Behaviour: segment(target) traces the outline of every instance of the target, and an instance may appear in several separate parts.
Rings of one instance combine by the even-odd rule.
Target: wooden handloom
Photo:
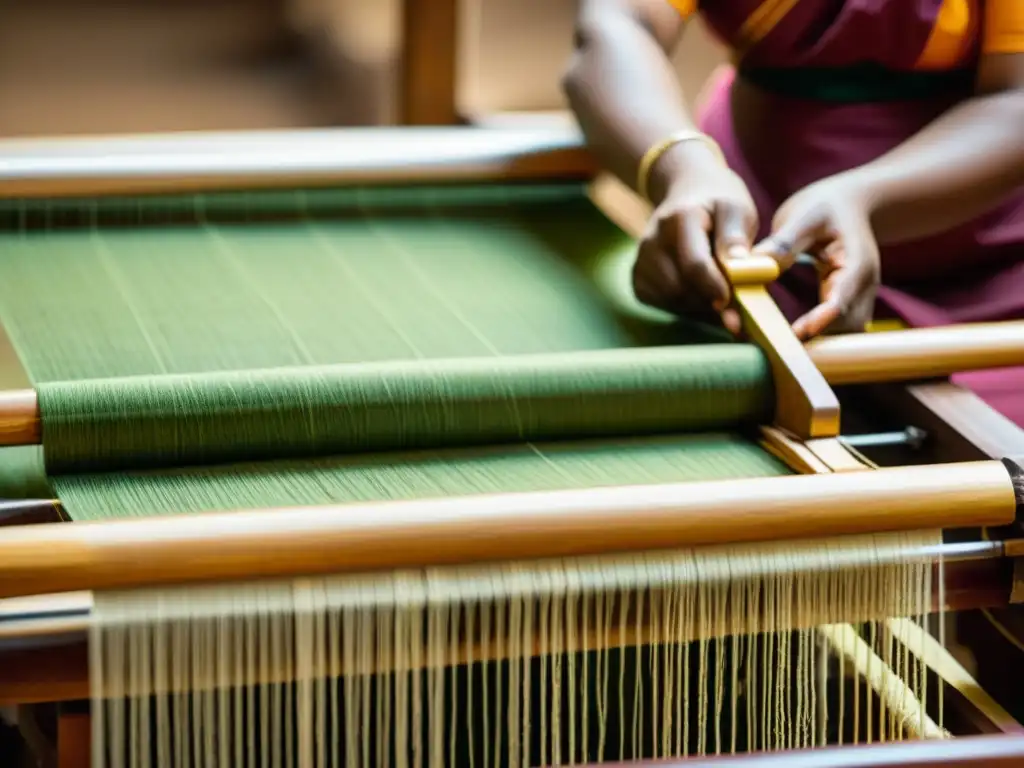
[[[532,558],[935,528],[968,531],[960,542],[944,544],[946,603],[940,610],[1007,606],[1024,540],[1016,538],[1024,496],[1018,463],[1024,455],[1021,431],[988,415],[994,426],[972,439],[955,421],[984,415],[986,407],[946,382],[892,386],[1024,362],[1024,322],[826,338],[802,348],[763,287],[778,275],[773,262],[754,260],[726,265],[748,336],[765,352],[771,364],[777,397],[774,422],[762,430],[762,444],[799,474],[793,477],[306,508],[249,511],[182,517],[114,522],[9,526],[0,530],[0,683],[0,704],[88,698],[84,643],[92,590],[276,576],[292,576]],[[302,149],[282,158],[275,150],[296,146],[295,136],[261,136],[240,152],[228,137],[76,142],[22,142],[0,152],[0,198],[284,185],[407,180],[584,177],[591,169],[574,136],[527,132],[426,130],[397,141],[372,131],[310,134]],[[976,731],[1003,735],[930,743],[687,761],[709,766],[912,765],[1017,765],[1024,761],[1024,734],[1004,712],[965,688],[963,706],[977,717]],[[887,385],[874,393],[884,402],[910,401],[917,410],[904,419],[928,431],[938,464],[882,468],[856,450],[840,432],[840,401],[831,386]],[[0,445],[36,445],[41,437],[35,391],[23,387],[0,395]],[[594,201],[629,232],[640,220],[634,203],[601,182],[593,186]],[[8,501],[6,515],[11,522],[38,521],[58,500]],[[968,415],[943,406],[941,392],[974,410]],[[80,725],[79,715],[61,721],[69,733]],[[969,532],[990,529],[985,539]]]

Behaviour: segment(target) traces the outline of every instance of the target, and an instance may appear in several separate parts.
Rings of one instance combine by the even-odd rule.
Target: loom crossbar
[[[997,323],[983,323],[823,337],[807,344],[807,351],[830,385],[841,385],[894,382],[944,377],[962,372],[1024,365],[1024,320]]]
[[[989,461],[844,473],[693,483],[616,487],[190,515],[74,524],[44,524],[0,529],[0,597],[177,583],[356,572],[546,558],[572,557],[711,545],[906,531],[1008,525],[1016,519],[1017,500],[1013,481],[1002,462]]]
[[[967,325],[826,337],[810,342],[806,348],[811,360],[831,386],[840,385],[908,381],[947,376],[961,372],[1024,365],[1024,321]],[[37,393],[33,389],[0,391],[0,446],[40,444],[42,430]],[[738,276],[744,279],[756,280],[765,277],[756,265]]]

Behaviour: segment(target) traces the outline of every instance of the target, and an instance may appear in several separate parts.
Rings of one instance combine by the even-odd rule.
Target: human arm
[[[936,234],[970,221],[994,207],[1024,183],[1024,53],[986,55],[980,65],[976,95],[947,112],[901,146],[851,173],[850,183],[865,190],[875,235],[884,244]]]
[[[665,0],[580,0],[573,56],[562,85],[590,146],[608,170],[635,189],[642,159],[651,147],[679,131],[695,130],[669,57],[684,30],[684,18]],[[633,283],[639,299],[667,310],[690,313],[714,305],[722,312],[728,299],[728,286],[714,259],[735,246],[748,250],[756,227],[756,211],[742,182],[724,166],[712,148],[703,142],[688,141],[675,144],[654,163],[647,183],[648,194],[656,209],[647,234],[640,243]]]
[[[782,205],[773,222],[773,233],[757,250],[775,256],[787,267],[799,253],[807,251],[819,257],[823,276],[820,305],[793,324],[798,335],[807,339],[828,329],[857,330],[869,319],[880,274],[878,243],[890,244],[937,234],[968,222],[986,212],[1024,184],[1024,4],[1017,0],[992,0],[986,7],[988,14],[1001,14],[1003,27],[991,27],[987,33],[974,96],[948,111],[900,146],[866,165],[813,184]]]
[[[650,147],[679,130],[696,130],[669,58],[680,39],[687,21],[664,0],[581,0],[575,27],[573,54],[562,82],[565,93],[591,148],[605,167],[627,185],[635,187],[641,159]],[[673,179],[715,161],[708,148],[697,143],[683,143],[665,153],[653,169],[648,187],[655,206],[664,196]]]

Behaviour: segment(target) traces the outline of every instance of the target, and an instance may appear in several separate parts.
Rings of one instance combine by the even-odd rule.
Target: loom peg
[[[722,267],[731,285],[735,287],[750,285],[763,285],[773,282],[778,279],[780,272],[779,264],[772,258],[763,256],[753,256],[742,259],[730,259],[724,262]]]

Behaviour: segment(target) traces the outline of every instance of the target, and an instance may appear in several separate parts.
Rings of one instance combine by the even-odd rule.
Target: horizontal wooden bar
[[[1024,365],[1024,320],[995,323],[973,324],[822,337],[807,343],[808,354],[831,385],[863,384],[918,380],[944,377],[960,372],[1018,366]]]
[[[807,347],[811,359],[830,385],[877,383],[918,380],[949,376],[959,372],[1019,365],[1024,365],[1024,321],[953,326],[828,337],[810,342]],[[39,444],[41,437],[41,426],[37,394],[31,389],[0,391],[0,446]],[[760,260],[752,260],[749,269],[738,273],[742,279],[757,282],[768,275]]]
[[[0,140],[0,198],[55,197],[210,191],[219,189],[462,181],[480,182],[522,179],[590,178],[596,169],[576,128],[568,126],[537,128],[368,128],[105,137]]]
[[[1008,525],[1015,520],[1017,499],[1011,478],[1001,462],[986,462],[886,469],[869,472],[507,494],[192,515],[0,528],[0,597],[159,584],[374,570],[587,555],[696,546],[931,529]]]
[[[1012,768],[1018,768],[1024,764],[1024,737],[1017,735],[992,735],[967,737],[945,740],[911,741],[893,743],[754,753],[745,755],[690,758],[679,761],[662,761],[643,763],[628,763],[629,768]],[[626,763],[613,768],[626,768]]]

